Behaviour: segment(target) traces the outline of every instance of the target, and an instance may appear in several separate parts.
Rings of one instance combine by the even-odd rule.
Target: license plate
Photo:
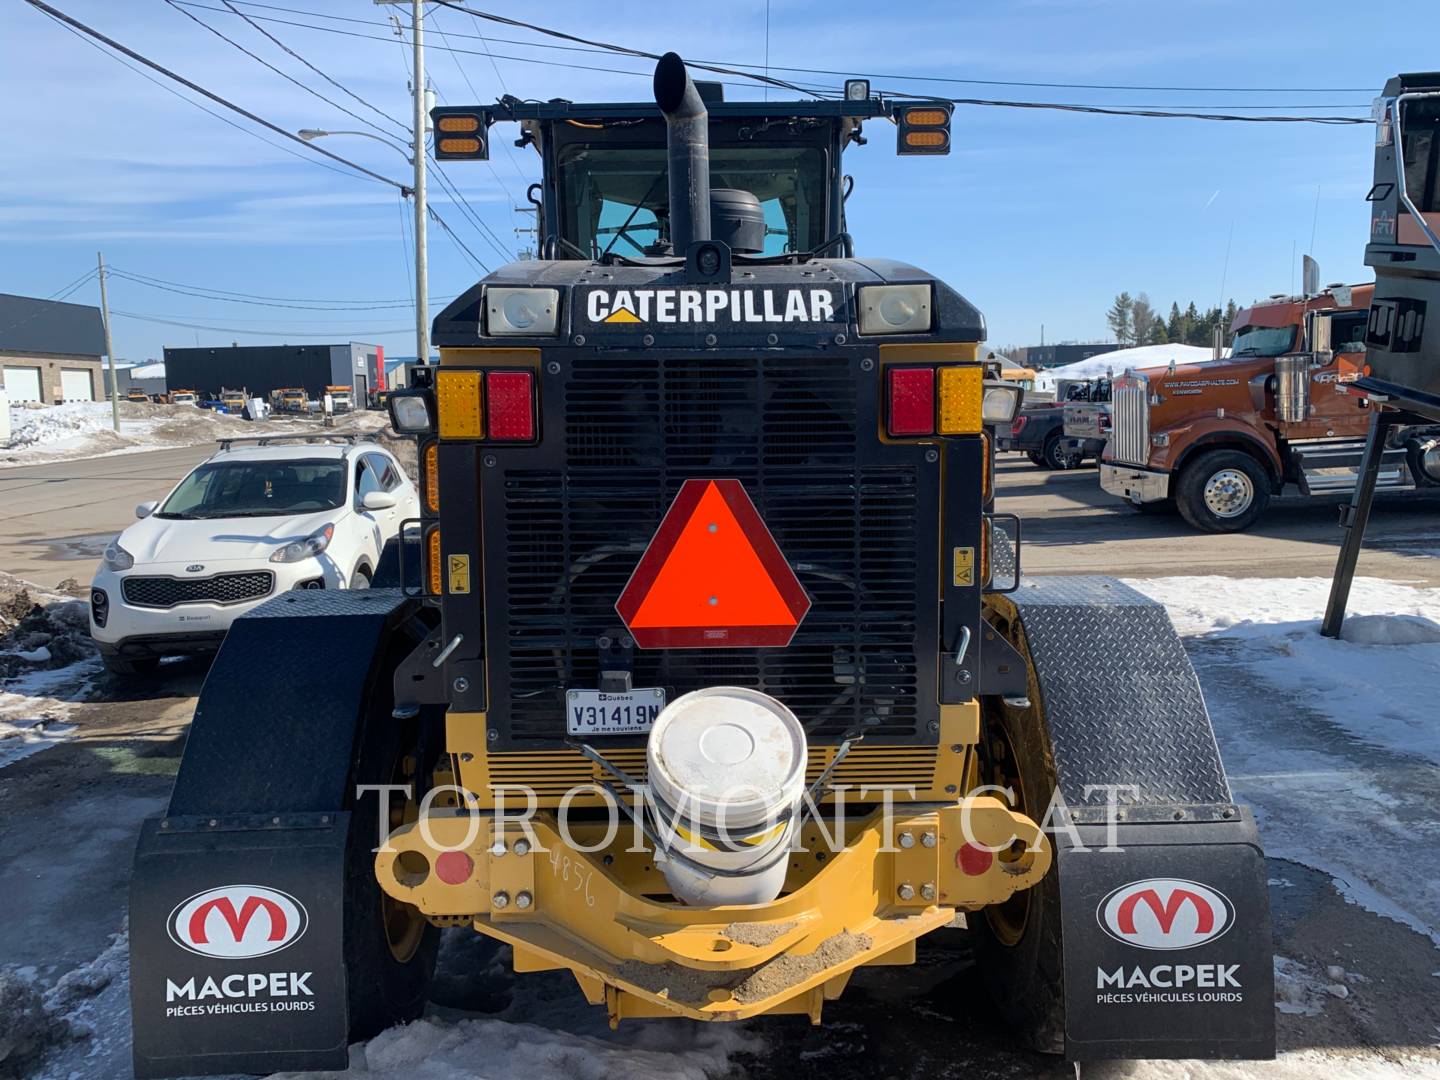
[[[626,692],[612,693],[590,690],[568,690],[567,695],[567,733],[571,735],[600,735],[646,733],[650,731],[656,718],[665,705],[665,693],[663,689],[637,689]]]

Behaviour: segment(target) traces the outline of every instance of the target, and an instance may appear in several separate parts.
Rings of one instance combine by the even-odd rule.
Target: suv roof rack
[[[221,451],[229,451],[236,443],[261,447],[281,443],[300,443],[309,444],[344,443],[353,445],[360,441],[360,433],[324,433],[309,435],[272,435],[253,437],[230,437],[218,439]]]

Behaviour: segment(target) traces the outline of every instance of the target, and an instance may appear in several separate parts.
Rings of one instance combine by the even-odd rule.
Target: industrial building
[[[152,396],[165,394],[167,390],[164,364],[152,361],[144,364],[126,365],[117,365],[115,374],[119,395],[124,396],[130,389],[139,389]],[[107,397],[110,390],[110,373],[107,367],[104,372],[104,393]]]
[[[223,389],[244,389],[249,396],[266,397],[272,390],[302,386],[313,399],[323,396],[326,386],[345,385],[353,387],[356,402],[364,403],[371,389],[385,389],[383,346],[352,342],[344,344],[233,346],[228,347],[164,348],[164,364],[168,389],[192,389],[207,397],[214,397]]]
[[[59,404],[64,401],[94,401],[101,393],[101,359],[105,351],[103,322],[98,307],[0,293],[0,380],[11,403]]]
[[[1061,366],[1118,350],[1123,347],[1115,342],[1069,343],[1033,346],[1016,349],[1011,358],[1026,367],[1037,369]]]

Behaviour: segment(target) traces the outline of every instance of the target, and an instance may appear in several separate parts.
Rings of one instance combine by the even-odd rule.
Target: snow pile
[[[1321,637],[1318,632],[1330,585],[1329,579],[1235,579],[1220,577],[1189,577],[1130,581],[1131,585],[1166,605],[1180,632],[1243,643],[1246,663],[1259,671],[1279,701],[1294,698],[1320,706],[1355,740],[1440,763],[1440,723],[1435,714],[1436,691],[1440,686],[1440,589],[1413,588],[1377,579],[1356,579],[1342,641]]]
[[[0,768],[63,740],[75,731],[75,725],[67,722],[70,713],[101,666],[89,635],[86,603],[65,591],[52,592],[0,571]],[[85,591],[74,581],[65,584],[83,595]]]
[[[1180,344],[1160,344],[1122,349],[1098,355],[1066,365],[1045,369],[1037,373],[1035,384],[1037,390],[1054,390],[1058,379],[1087,379],[1105,376],[1108,372],[1118,376],[1128,369],[1167,367],[1173,362],[1177,365],[1212,363],[1214,354],[1211,349]]]
[[[76,1066],[89,1066],[85,1074],[100,1076],[120,1075],[117,1067],[129,1060],[128,965],[128,937],[123,928],[97,958],[68,972],[46,989],[31,969],[10,967],[0,971],[0,1005],[7,1024],[0,1027],[0,1077],[65,1080],[82,1074]],[[34,1068],[41,1058],[42,1068]]]

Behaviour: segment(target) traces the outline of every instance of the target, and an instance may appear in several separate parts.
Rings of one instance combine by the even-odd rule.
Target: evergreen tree
[[[1164,344],[1170,341],[1168,326],[1166,320],[1162,318],[1157,314],[1154,318],[1150,338],[1150,343],[1155,344]]]
[[[1154,310],[1146,293],[1141,291],[1134,299],[1131,308],[1131,343],[1138,346],[1147,345],[1153,343],[1153,332],[1156,319]]]
[[[1184,332],[1183,343],[1193,345],[1203,345],[1207,343],[1207,331],[1200,314],[1195,303],[1191,300],[1184,314]]]
[[[1107,323],[1117,343],[1125,346],[1133,343],[1134,326],[1132,320],[1134,301],[1128,292],[1121,292],[1115,299],[1106,316]]]
[[[1173,302],[1166,328],[1166,341],[1179,343],[1184,341],[1185,334],[1185,325],[1183,317],[1177,303]]]

